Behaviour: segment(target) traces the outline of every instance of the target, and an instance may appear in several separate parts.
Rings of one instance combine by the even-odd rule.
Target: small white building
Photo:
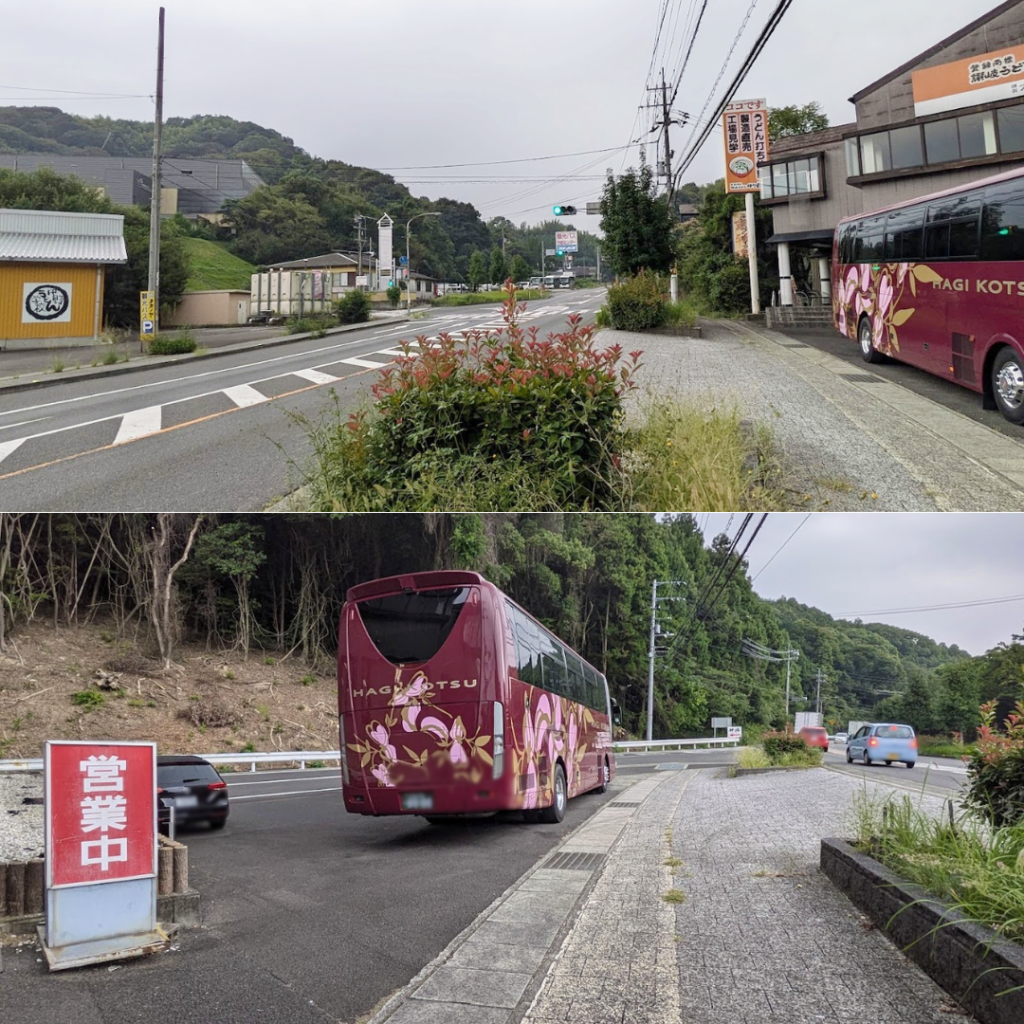
[[[361,262],[358,254],[334,252],[313,257],[276,264],[266,271],[251,275],[250,308],[252,316],[263,310],[271,310],[281,315],[304,316],[313,313],[330,311],[333,300],[358,287],[374,291],[375,277],[372,272],[372,259],[370,253],[363,253]]]

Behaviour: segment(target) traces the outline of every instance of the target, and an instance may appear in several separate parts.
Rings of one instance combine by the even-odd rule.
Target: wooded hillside
[[[382,575],[438,568],[471,568],[484,573],[606,673],[630,730],[644,729],[652,580],[681,580],[680,600],[661,602],[654,735],[670,736],[707,731],[711,715],[725,715],[750,726],[783,724],[785,665],[751,659],[742,652],[744,638],[774,649],[798,648],[802,655],[792,666],[791,710],[813,710],[820,669],[823,712],[833,728],[843,728],[849,719],[884,714],[935,732],[972,727],[979,698],[1014,693],[1024,679],[1024,644],[1007,642],[980,659],[914,632],[887,625],[842,621],[792,599],[768,602],[753,593],[746,564],[736,565],[727,537],[716,537],[707,548],[692,516],[522,514],[301,516],[297,515],[0,515],[0,651],[5,650],[25,622],[51,622],[57,629],[99,621],[119,637],[133,638],[171,665],[181,638],[222,649],[289,651],[327,672],[334,653],[337,617],[348,586]]]

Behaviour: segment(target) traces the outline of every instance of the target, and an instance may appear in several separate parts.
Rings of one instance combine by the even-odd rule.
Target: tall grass
[[[635,450],[634,492],[636,505],[646,510],[774,510],[787,507],[775,446],[768,427],[746,426],[735,406],[703,408],[696,405],[655,399],[642,414]]]
[[[1024,941],[1024,823],[992,829],[978,819],[962,813],[953,821],[926,813],[907,796],[875,796],[866,792],[856,795],[851,816],[858,847],[876,857],[906,880],[920,885],[939,898],[949,902],[967,918],[988,926],[1012,941]]]

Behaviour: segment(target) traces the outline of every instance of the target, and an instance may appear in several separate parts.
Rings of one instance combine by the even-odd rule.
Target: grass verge
[[[920,885],[949,903],[973,921],[984,924],[1012,941],[1024,942],[1024,823],[992,829],[977,819],[963,814],[953,822],[944,816],[934,817],[915,805],[909,796],[883,797],[865,792],[854,797],[853,822],[857,847],[884,863],[906,880]]]
[[[256,272],[256,267],[239,258],[217,242],[197,237],[185,237],[183,241],[188,254],[189,274],[186,284],[185,292],[228,289],[250,291],[251,275]]]

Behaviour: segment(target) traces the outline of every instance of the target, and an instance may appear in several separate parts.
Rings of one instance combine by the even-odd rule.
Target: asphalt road
[[[890,360],[875,364],[866,364],[861,357],[859,345],[830,328],[800,329],[784,330],[787,336],[848,362],[855,371],[873,374],[898,384],[929,400],[968,417],[1019,442],[1024,441],[1024,428],[1009,422],[998,411],[982,409],[982,395],[897,361]]]
[[[300,485],[310,452],[308,434],[297,418],[315,420],[331,408],[332,390],[346,412],[366,397],[377,370],[395,358],[402,339],[502,326],[499,306],[473,306],[457,309],[433,308],[424,320],[400,325],[369,324],[365,330],[269,349],[210,356],[204,360],[98,380],[61,382],[41,390],[0,395],[0,493],[6,510],[71,511],[108,510],[257,511]],[[569,314],[579,312],[589,322],[603,301],[604,289],[592,289],[529,302],[522,324],[543,334],[563,328]]]

